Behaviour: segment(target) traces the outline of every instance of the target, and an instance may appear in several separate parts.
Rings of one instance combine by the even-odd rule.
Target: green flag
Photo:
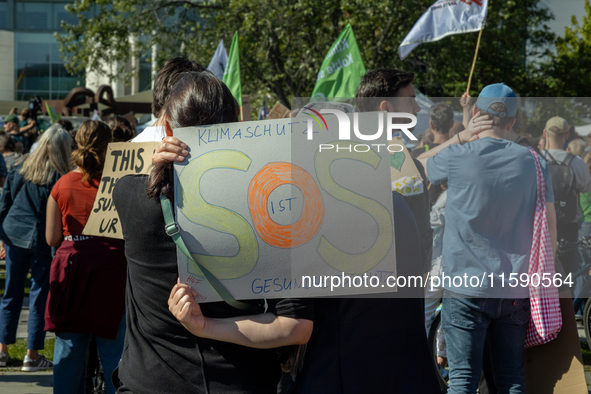
[[[240,106],[242,106],[242,98],[241,85],[240,72],[239,53],[238,32],[235,32],[232,42],[229,54],[226,68],[224,72],[222,81],[225,83]]]
[[[340,35],[330,49],[323,62],[317,78],[316,84],[313,91],[312,96],[316,98],[333,97],[355,97],[356,90],[366,70],[365,69],[360,53],[351,25],[349,23]]]
[[[49,106],[47,102],[45,102],[47,112],[50,118],[50,121],[52,124],[58,120],[62,118],[61,117],[53,108]]]

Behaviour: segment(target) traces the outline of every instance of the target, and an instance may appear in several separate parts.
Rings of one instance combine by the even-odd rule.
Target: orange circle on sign
[[[249,187],[248,196],[250,213],[257,233],[267,244],[283,248],[291,248],[304,244],[314,236],[319,230],[323,221],[324,211],[321,195],[315,181],[308,172],[293,163],[277,162],[268,164],[259,171],[252,180]],[[303,195],[304,203],[300,219],[291,225],[282,225],[275,222],[270,217],[267,206],[269,197],[274,190],[285,184],[291,184],[299,188]]]

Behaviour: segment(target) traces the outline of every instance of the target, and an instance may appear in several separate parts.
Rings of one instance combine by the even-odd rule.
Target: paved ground
[[[29,373],[22,373],[19,369],[11,368],[0,368],[0,394],[49,394],[53,393],[52,380],[52,371],[45,371]],[[26,298],[17,333],[17,338],[21,339],[26,339],[26,327],[28,316],[28,309],[27,305],[28,301]],[[591,372],[585,372],[586,378],[589,388],[591,388]],[[585,333],[583,327],[579,325],[579,336],[585,341]],[[48,336],[55,336],[51,333],[48,333]],[[588,393],[591,394],[591,389]]]
[[[0,394],[46,394],[53,393],[53,386],[52,384],[53,374],[51,370],[45,371],[24,373],[20,371],[20,368],[0,368]],[[25,297],[17,331],[17,339],[27,339],[27,325],[29,313],[28,304],[28,297]],[[0,260],[0,272],[5,271],[5,264],[4,260]],[[50,338],[55,337],[55,333],[47,333],[46,337]]]
[[[46,394],[53,393],[52,379],[53,375],[52,371],[29,372],[29,373],[20,372],[20,368],[0,368],[0,393],[5,394]],[[25,298],[17,332],[17,339],[27,339],[27,325],[29,312],[28,307],[28,298]],[[55,337],[55,333],[47,333],[46,337]]]
[[[53,373],[48,371],[29,373],[21,372],[17,370],[2,371],[0,373],[0,391],[4,394],[49,394],[53,393],[53,388],[52,383]]]

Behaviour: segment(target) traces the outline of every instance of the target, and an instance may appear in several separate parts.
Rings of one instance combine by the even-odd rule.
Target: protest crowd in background
[[[335,84],[345,74],[350,83],[346,90],[331,91],[333,97],[351,97],[349,103],[313,103],[316,108],[329,105],[349,114],[380,111],[415,115],[428,112],[428,128],[413,132],[420,137],[406,154],[423,186],[418,193],[404,194],[383,185],[392,195],[397,276],[441,278],[445,275],[483,277],[482,286],[458,285],[440,280],[436,286],[398,288],[397,297],[320,297],[236,300],[219,289],[220,283],[203,273],[224,300],[204,303],[192,285],[180,282],[177,254],[184,247],[171,214],[175,199],[174,164],[186,162],[190,148],[173,134],[176,129],[238,122],[243,117],[236,32],[229,58],[222,47],[208,68],[183,56],[167,60],[154,79],[152,111],[156,121],[138,134],[134,123],[119,115],[85,121],[78,127],[62,118],[43,131],[35,113],[15,108],[4,118],[0,139],[0,240],[0,257],[6,261],[5,293],[0,303],[0,368],[10,365],[9,350],[13,345],[22,308],[26,275],[30,272],[28,339],[22,372],[52,369],[55,393],[84,393],[96,382],[86,378],[92,363],[101,362],[104,393],[269,393],[442,393],[525,393],[537,380],[526,364],[527,354],[552,368],[553,360],[523,350],[562,340],[570,332],[576,311],[572,298],[589,298],[564,285],[554,287],[554,310],[541,309],[529,286],[493,286],[506,273],[531,276],[532,268],[566,276],[577,271],[589,261],[573,247],[556,258],[559,239],[574,243],[582,236],[591,235],[591,138],[579,138],[572,120],[551,114],[537,140],[523,130],[524,116],[517,93],[502,81],[483,87],[477,97],[445,98],[424,109],[418,104],[414,73],[388,68],[365,70],[349,24],[323,63],[317,82]],[[117,212],[124,240],[83,234],[101,185],[109,143],[157,142],[150,173],[122,176],[112,188],[112,208]],[[532,322],[547,314],[559,317],[553,333],[540,339],[531,333]],[[53,361],[42,355],[46,330],[57,334]],[[402,42],[400,55],[405,58],[419,41]],[[345,48],[357,52],[336,62],[331,57]],[[257,115],[262,120],[271,114],[264,101]],[[479,14],[472,31],[483,29],[483,15]],[[427,334],[438,324],[432,349]],[[462,122],[457,116],[453,108],[461,109]],[[293,107],[292,117],[303,116]]]
[[[383,387],[397,388],[394,392],[439,392],[426,340],[434,312],[443,299],[442,328],[437,334],[436,363],[450,374],[450,390],[473,392],[476,388],[505,391],[510,387],[524,387],[522,350],[529,314],[527,292],[516,293],[514,298],[502,299],[488,312],[478,302],[492,305],[493,298],[460,298],[471,295],[443,287],[428,289],[424,304],[420,292],[408,299],[286,299],[254,314],[241,312],[222,302],[199,305],[191,301],[194,291],[177,283],[175,247],[165,234],[159,205],[148,197],[153,187],[170,181],[170,161],[182,161],[187,153],[169,128],[196,125],[194,118],[208,124],[236,121],[236,106],[224,85],[199,64],[178,57],[168,62],[156,77],[161,93],[154,98],[158,122],[137,137],[126,118],[111,118],[110,127],[99,121],[86,121],[79,130],[66,130],[64,120],[42,133],[35,150],[21,159],[10,132],[0,135],[3,158],[11,169],[1,201],[2,229],[7,265],[6,292],[1,304],[0,341],[2,361],[6,365],[9,344],[13,343],[23,292],[23,273],[31,266],[33,286],[30,298],[29,347],[23,371],[51,368],[53,363],[37,353],[43,346],[43,327],[57,333],[53,387],[63,387],[63,392],[75,392],[84,385],[84,360],[93,333],[105,373],[110,375],[116,366],[107,357],[122,358],[114,386],[108,381],[107,392],[163,392],[199,392],[204,384],[214,393],[229,385],[239,392],[272,392],[281,375],[276,355],[264,348],[285,346],[287,354],[294,345],[308,343],[305,360],[292,392],[313,393],[316,387],[352,388],[359,393],[371,386],[376,393]],[[443,271],[475,269],[453,266],[466,258],[447,256],[450,250],[465,250],[470,246],[454,247],[454,236],[473,237],[465,234],[465,208],[474,196],[485,205],[469,221],[491,213],[496,216],[500,206],[486,207],[486,203],[503,204],[510,196],[485,197],[494,192],[486,187],[505,176],[520,176],[528,207],[514,206],[508,216],[514,225],[520,211],[524,222],[514,228],[531,228],[534,210],[536,177],[530,139],[512,129],[518,108],[514,92],[504,84],[487,86],[474,103],[467,97],[460,99],[465,115],[464,124],[455,126],[452,107],[438,103],[429,108],[429,126],[411,155],[429,186],[421,196],[402,199],[393,191],[398,260],[414,261],[415,273],[437,275]],[[119,244],[81,235],[95,196],[107,142],[138,139],[160,141],[168,134],[155,156],[156,166],[151,176],[126,177],[115,187],[114,202],[122,220],[127,252],[127,275],[105,253],[116,253]],[[545,198],[548,212],[555,210],[552,189],[565,188],[568,199],[572,192],[579,197],[548,222],[567,234],[588,234],[588,195],[591,191],[590,157],[581,138],[567,140],[572,128],[564,118],[552,117],[544,128],[540,164],[547,185]],[[100,294],[100,278],[86,283],[84,303],[98,322],[88,325],[82,311],[65,318],[53,298],[70,290],[60,290],[64,268],[59,250],[70,247],[89,248],[97,263],[108,261],[114,277],[127,282],[127,324],[114,318],[113,305],[123,305],[123,293],[110,286],[109,297]],[[357,90],[357,98],[392,97],[393,101],[378,101],[374,108],[360,102],[359,110],[420,111],[421,107],[397,108],[399,98],[414,97],[413,74],[383,68],[365,73]],[[446,303],[472,300],[463,307],[480,310],[490,334],[469,340],[475,347],[469,348],[453,329],[457,322]],[[216,83],[227,104],[201,116],[172,122],[187,114],[182,105],[198,108],[202,90]],[[50,183],[38,185],[21,172],[22,164],[53,154],[57,148],[65,157],[48,159]],[[67,179],[73,138],[76,143],[72,176],[81,178],[90,159],[99,160],[86,181],[58,187]],[[501,161],[530,172],[488,172],[487,166],[495,166],[491,151],[502,151]],[[508,249],[529,255],[529,234],[514,234]],[[566,183],[550,178],[549,161],[567,164],[562,168]],[[24,212],[40,219],[42,224],[12,224],[11,218]],[[455,172],[462,160],[472,160],[474,179],[464,186],[466,171]],[[17,234],[24,225],[39,233],[26,244]],[[203,319],[213,319],[223,328],[203,331]],[[373,367],[343,373],[361,360]],[[62,146],[46,152],[48,141],[60,137]],[[82,193],[88,193],[84,209],[65,201],[80,201]],[[170,186],[159,187],[153,196],[170,195]],[[491,229],[493,217],[483,220],[482,234]],[[60,214],[44,211],[48,198]],[[227,351],[244,361],[224,362]],[[107,298],[109,307],[103,318],[98,312]],[[75,351],[79,360],[68,366],[66,360]],[[330,343],[334,335],[347,339],[340,345]],[[60,247],[54,260],[47,244]],[[479,160],[478,144],[487,155],[487,161]],[[34,204],[22,204],[35,189]],[[134,218],[143,216],[153,223],[138,224]],[[393,368],[406,371],[402,376],[387,373]],[[421,225],[426,219],[429,231],[422,235]],[[480,380],[483,367],[488,376],[495,380]],[[355,320],[355,313],[365,313],[364,321]],[[345,364],[333,365],[337,353]],[[513,354],[498,353],[505,345]],[[492,342],[500,335],[506,344]],[[514,365],[498,369],[510,359]],[[497,117],[499,112],[507,112],[507,119]],[[107,343],[115,349],[102,353]],[[85,141],[93,141],[97,148],[90,148]],[[143,364],[132,361],[145,356]],[[204,376],[194,371],[209,370]],[[63,381],[75,387],[65,389]],[[505,325],[506,320],[521,323]],[[45,240],[46,214],[48,234]],[[78,372],[72,377],[74,364]],[[256,365],[257,372],[247,370]]]

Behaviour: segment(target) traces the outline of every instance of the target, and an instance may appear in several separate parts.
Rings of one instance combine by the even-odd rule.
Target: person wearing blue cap
[[[530,150],[506,138],[515,124],[518,110],[518,100],[512,89],[500,83],[486,86],[480,94],[472,111],[473,117],[467,128],[452,139],[418,157],[425,163],[428,179],[435,184],[447,181],[448,189],[446,228],[444,236],[441,281],[445,290],[442,311],[442,325],[445,335],[450,373],[449,394],[476,393],[482,369],[485,340],[488,340],[494,379],[498,391],[514,394],[525,392],[523,351],[530,314],[529,291],[527,287],[518,286],[510,287],[506,279],[503,288],[501,277],[527,275],[532,241],[536,196],[536,167],[533,154]],[[556,215],[549,171],[544,159],[539,161],[546,184],[546,209],[553,251],[556,243]]]

